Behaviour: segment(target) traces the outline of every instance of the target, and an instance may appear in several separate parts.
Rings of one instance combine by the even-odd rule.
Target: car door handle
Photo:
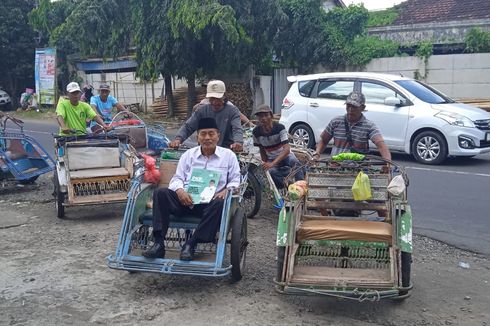
[[[319,107],[319,104],[317,103],[310,103],[310,105],[309,103],[310,107]]]

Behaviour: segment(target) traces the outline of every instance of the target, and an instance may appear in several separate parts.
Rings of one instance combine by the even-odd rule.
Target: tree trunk
[[[164,74],[164,82],[166,94],[166,98],[168,105],[167,118],[170,118],[174,116],[174,104],[172,86],[172,78],[170,74]]]
[[[195,79],[195,75],[193,75],[187,77],[188,90],[187,97],[187,117],[190,117],[192,113],[193,108],[196,103],[196,96]]]

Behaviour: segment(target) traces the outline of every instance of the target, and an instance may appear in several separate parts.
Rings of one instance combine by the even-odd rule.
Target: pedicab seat
[[[391,243],[392,239],[392,227],[391,223],[373,221],[357,220],[305,220],[307,221],[302,221],[297,230],[297,241],[308,240],[352,240],[374,242],[380,242]]]
[[[178,216],[171,214],[170,217],[170,226],[192,227],[196,226],[200,222],[200,218],[196,215],[188,214]],[[139,223],[151,226],[152,224],[152,209],[147,209],[144,213],[139,216]]]

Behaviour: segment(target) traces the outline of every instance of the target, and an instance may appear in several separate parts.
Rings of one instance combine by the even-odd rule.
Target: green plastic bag
[[[365,157],[365,155],[357,153],[342,153],[332,156],[332,160],[335,161],[342,161],[346,160],[355,161],[360,161],[364,159]]]
[[[352,187],[352,191],[354,199],[354,200],[359,201],[368,200],[372,198],[372,196],[369,177],[364,172],[360,171],[357,176]]]

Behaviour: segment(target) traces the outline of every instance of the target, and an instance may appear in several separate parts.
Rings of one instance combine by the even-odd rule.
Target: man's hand
[[[263,164],[262,162],[262,167],[266,170],[268,170],[274,167],[276,165],[272,162],[264,162]]]
[[[387,165],[382,166],[381,171],[382,173],[387,174],[390,172],[390,168],[389,164],[385,164]]]
[[[178,149],[181,144],[181,140],[179,139],[174,139],[174,140],[170,142],[169,147],[171,148]]]
[[[312,155],[313,162],[314,161],[316,161],[320,159],[320,154],[316,152]]]
[[[70,134],[74,133],[74,130],[68,127],[62,127],[61,130],[64,134]]]
[[[180,203],[185,206],[192,206],[193,204],[192,198],[191,197],[184,189],[180,188],[181,189],[177,189],[176,193],[177,193]]]
[[[215,199],[223,199],[223,201],[227,193],[227,189],[225,187],[225,189],[215,194],[216,195],[212,198]]]
[[[235,152],[241,152],[243,149],[243,145],[239,143],[234,143],[230,145],[230,149]]]
[[[105,131],[109,131],[112,130],[112,126],[111,126],[104,124],[103,127]]]

